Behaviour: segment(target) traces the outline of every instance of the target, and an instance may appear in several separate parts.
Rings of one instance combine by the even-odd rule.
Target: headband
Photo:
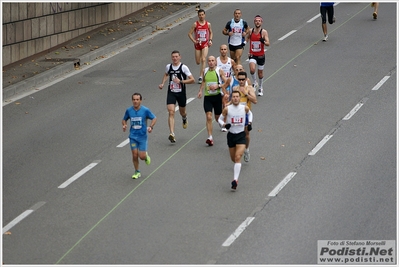
[[[263,18],[259,15],[256,15],[254,19],[254,22],[258,17],[261,21],[262,22],[263,22]]]

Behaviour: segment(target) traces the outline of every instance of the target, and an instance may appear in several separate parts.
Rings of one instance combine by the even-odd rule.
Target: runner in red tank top
[[[190,29],[188,36],[194,44],[195,50],[195,56],[196,64],[199,65],[201,64],[200,69],[200,75],[198,81],[201,85],[203,79],[206,57],[207,59],[208,49],[212,44],[212,39],[213,33],[211,27],[211,23],[205,20],[205,11],[201,8],[198,12],[198,21],[195,22]]]
[[[250,73],[253,83],[254,89],[257,89],[258,96],[263,96],[263,72],[265,61],[265,55],[264,46],[269,46],[270,44],[268,33],[265,29],[261,28],[263,20],[261,16],[257,15],[254,19],[255,28],[250,29],[249,33],[246,38],[247,42],[249,42],[250,49],[249,50],[249,61]],[[256,80],[256,73],[255,75],[256,65],[258,68],[258,74],[259,84]]]
[[[261,42],[261,37],[262,37],[260,32],[255,32],[253,28],[250,35],[250,45],[251,43],[250,50],[250,56],[261,56],[265,55],[264,46],[265,46],[264,42]],[[260,29],[261,31],[263,30],[261,29]]]

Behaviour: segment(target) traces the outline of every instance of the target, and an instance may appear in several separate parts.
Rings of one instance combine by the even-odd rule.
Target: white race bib
[[[142,117],[131,117],[131,127],[134,129],[141,129],[142,127]]]

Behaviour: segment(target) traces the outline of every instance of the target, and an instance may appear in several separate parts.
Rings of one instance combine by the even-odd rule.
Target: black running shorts
[[[246,134],[244,130],[243,132],[242,132],[235,134],[228,132],[227,135],[227,143],[229,148],[233,148],[234,147],[238,144],[246,144]]]
[[[176,101],[178,103],[179,107],[185,107],[186,105],[187,98],[185,93],[181,92],[182,93],[175,93],[168,91],[167,98],[167,105],[172,104],[176,105]]]
[[[222,112],[222,98],[221,94],[216,94],[218,95],[208,96],[204,96],[204,101],[203,105],[205,113],[210,112],[213,110],[215,115],[220,115]]]

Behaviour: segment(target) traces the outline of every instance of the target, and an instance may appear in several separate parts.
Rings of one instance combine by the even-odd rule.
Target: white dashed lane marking
[[[13,227],[24,219],[36,210],[45,204],[45,202],[39,202],[33,206],[29,209],[25,211],[18,216],[4,227],[3,230],[3,234],[10,230]]]
[[[58,187],[59,188],[65,188],[70,184],[79,178],[87,172],[98,164],[102,160],[97,160],[87,166],[83,169],[70,178]]]
[[[230,235],[230,237],[221,245],[225,247],[226,247],[230,246],[249,225],[255,218],[256,217],[248,217],[235,231],[234,233]]]
[[[372,88],[373,91],[377,90],[391,77],[389,76],[385,76],[383,79]]]

